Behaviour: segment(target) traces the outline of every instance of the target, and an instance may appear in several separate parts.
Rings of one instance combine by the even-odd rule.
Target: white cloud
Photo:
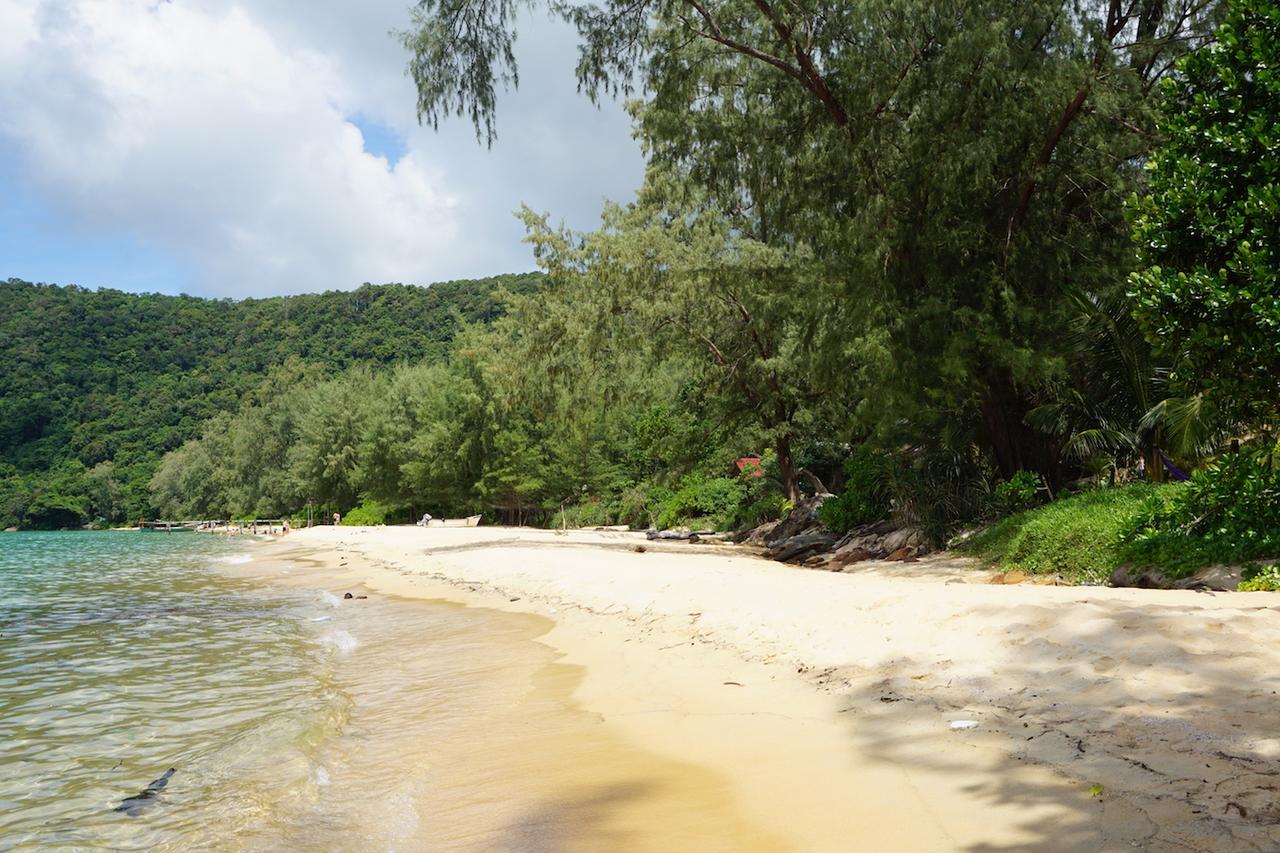
[[[412,88],[403,75],[404,53],[387,33],[408,20],[404,0],[295,4],[269,0],[242,3],[69,0],[38,3],[0,0],[0,131],[21,153],[23,171],[39,196],[88,234],[122,234],[190,261],[202,291],[222,295],[309,291],[387,280],[423,282],[531,267],[511,213],[523,200],[589,228],[604,196],[625,196],[640,179],[640,159],[618,106],[597,111],[573,93],[571,34],[539,21],[529,22],[523,53],[526,90],[501,104],[499,144],[491,151],[476,146],[470,125],[452,124],[439,135],[415,127]],[[345,118],[360,112],[405,135],[407,152],[394,166],[363,151],[360,131]]]

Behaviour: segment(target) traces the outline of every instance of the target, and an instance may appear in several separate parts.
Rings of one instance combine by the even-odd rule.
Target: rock
[[[903,548],[912,549],[914,555],[928,546],[928,538],[920,528],[905,527],[888,533],[884,536],[882,548],[887,552],[891,553]]]
[[[992,583],[1009,585],[1023,583],[1027,578],[1027,574],[1020,570],[1012,570],[997,575],[992,579]]]
[[[1116,587],[1131,587],[1151,589],[1170,589],[1224,591],[1235,591],[1242,579],[1242,567],[1219,565],[1203,569],[1186,578],[1172,579],[1156,568],[1139,568],[1128,565],[1122,565],[1113,571],[1108,581],[1109,585]]]
[[[350,600],[354,598],[355,597],[352,592],[348,592],[344,594],[343,599],[346,600]]]
[[[662,530],[650,529],[646,531],[646,538],[650,540],[667,540],[680,541],[687,540],[696,535],[687,530]]]
[[[907,547],[899,547],[899,548],[890,553],[886,559],[890,561],[904,561],[913,558],[912,548]]]
[[[831,558],[832,565],[842,567],[873,558],[872,552],[860,547],[846,547],[835,551]]]
[[[818,551],[828,550],[836,542],[835,537],[828,534],[805,534],[789,538],[783,542],[777,543],[766,552],[765,557],[781,562],[795,562]]]
[[[1176,582],[1175,588],[1182,589],[1223,591],[1236,591],[1243,578],[1243,567],[1219,565],[1200,570],[1190,577]]]
[[[811,497],[805,498],[798,502],[785,519],[778,523],[769,535],[767,543],[769,547],[774,548],[783,540],[788,540],[818,525],[817,514],[818,509],[829,495],[816,495]],[[830,543],[834,544],[835,540],[833,536]]]
[[[733,541],[758,546],[765,546],[767,542],[771,537],[773,532],[779,525],[780,521],[767,521],[750,530],[733,536]]]

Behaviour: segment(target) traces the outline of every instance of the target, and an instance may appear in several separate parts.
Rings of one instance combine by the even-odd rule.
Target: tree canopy
[[[1280,6],[1260,0],[1234,0],[1215,44],[1185,58],[1164,85],[1159,127],[1163,140],[1148,163],[1149,192],[1136,200],[1135,233],[1142,268],[1129,279],[1135,310],[1153,346],[1171,362],[1173,390],[1187,397],[1202,395],[1221,415],[1256,424],[1274,417],[1280,407],[1280,197]]]

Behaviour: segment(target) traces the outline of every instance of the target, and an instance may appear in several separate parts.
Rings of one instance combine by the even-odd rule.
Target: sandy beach
[[[263,560],[305,559],[339,592],[430,599],[546,617],[551,629],[538,639],[582,671],[571,699],[640,750],[704,770],[725,784],[735,808],[757,828],[760,849],[1018,850],[1023,849],[1275,849],[1280,846],[1280,808],[1275,803],[1280,761],[1280,729],[1273,721],[1280,681],[1280,607],[1270,595],[991,584],[990,573],[966,561],[938,557],[911,564],[865,563],[847,574],[810,571],[757,559],[735,546],[645,542],[642,534],[497,528],[325,527],[296,532],[261,549]]]

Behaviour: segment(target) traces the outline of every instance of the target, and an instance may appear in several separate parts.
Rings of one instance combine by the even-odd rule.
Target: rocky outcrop
[[[765,552],[765,557],[782,562],[799,562],[818,553],[827,553],[836,542],[836,537],[826,533],[816,532],[802,534],[781,540]]]
[[[818,518],[818,510],[822,504],[831,495],[817,495],[800,500],[784,519],[775,525],[768,535],[767,544],[770,548],[774,548],[782,541],[810,532],[826,532]]]
[[[1219,565],[1203,569],[1188,577],[1179,579],[1171,578],[1155,567],[1139,568],[1127,565],[1122,565],[1114,570],[1109,579],[1109,585],[1116,587],[1133,587],[1151,589],[1208,590],[1210,591],[1235,591],[1242,579],[1243,567]]]
[[[765,546],[764,556],[782,562],[839,571],[859,562],[872,559],[910,561],[932,550],[931,544],[922,530],[885,521],[863,525],[838,538],[826,529],[817,518],[817,509],[826,495],[808,499],[783,521],[753,529],[738,540]]]

